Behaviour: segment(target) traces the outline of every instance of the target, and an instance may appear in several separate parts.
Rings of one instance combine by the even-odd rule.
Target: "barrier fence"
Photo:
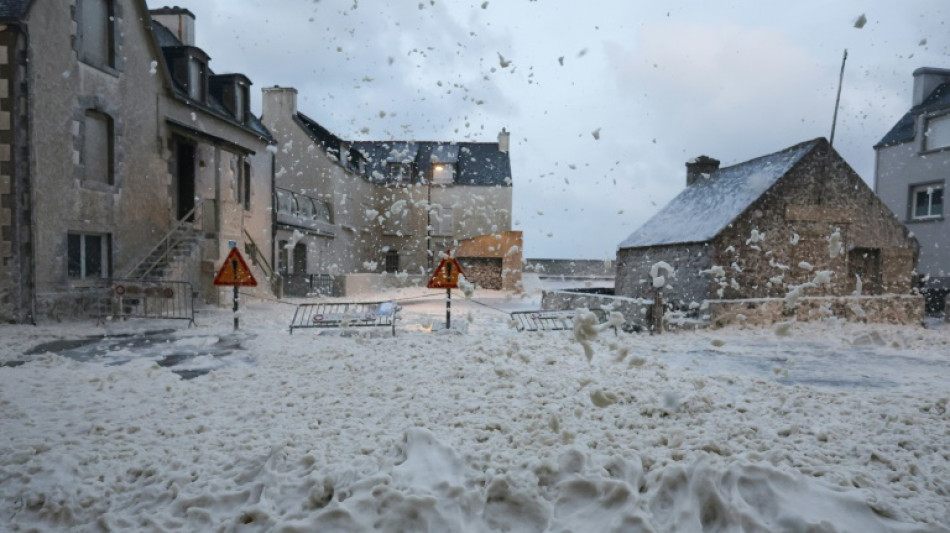
[[[180,319],[189,321],[189,326],[195,324],[195,313],[194,306],[195,294],[191,283],[181,281],[124,279],[112,279],[111,314],[116,319],[138,318],[161,319]]]

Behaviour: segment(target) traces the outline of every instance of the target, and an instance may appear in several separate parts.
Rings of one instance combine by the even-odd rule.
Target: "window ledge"
[[[906,224],[914,224],[927,223],[940,222],[944,221],[943,215],[938,217],[918,218],[914,218],[908,219],[903,222]]]
[[[109,75],[116,78],[120,76],[121,72],[115,68],[107,65],[103,65],[91,62],[85,59],[81,58],[79,60],[80,64]]]
[[[81,179],[79,184],[85,189],[86,189],[98,192],[109,193],[113,193],[117,192],[117,186],[113,184],[104,183],[104,182]]]

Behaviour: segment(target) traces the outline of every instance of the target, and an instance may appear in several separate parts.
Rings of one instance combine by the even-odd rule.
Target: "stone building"
[[[942,312],[950,287],[950,220],[946,219],[945,192],[950,172],[950,69],[921,68],[914,71],[911,108],[881,140],[874,148],[876,153],[875,191],[920,242],[919,272],[921,288],[928,297],[928,306],[932,312]]]
[[[241,75],[216,75],[208,68],[208,56],[194,45],[194,16],[185,9],[172,8],[149,13],[144,0],[1,0],[0,9],[0,320],[20,322],[74,314],[89,290],[108,287],[111,279],[133,276],[173,277],[192,281],[210,302],[218,298],[211,284],[215,260],[219,262],[231,241],[246,245],[253,239],[259,249],[270,250],[271,159],[267,149],[271,137],[246,107],[249,81]],[[178,227],[187,242],[177,263],[152,270],[143,259]]]
[[[262,120],[278,142],[275,164],[275,180],[278,198],[276,240],[279,269],[286,280],[289,293],[317,292],[315,284],[348,274],[387,273],[425,277],[438,264],[438,253],[457,248],[465,240],[463,264],[471,264],[483,287],[514,288],[520,282],[521,234],[511,231],[512,188],[507,131],[500,134],[498,143],[389,141],[345,141],[297,110],[297,91],[292,88],[264,88]],[[322,290],[341,292],[339,283]]]
[[[686,189],[618,246],[616,295],[652,299],[656,284],[673,308],[684,310],[703,308],[708,301],[819,296],[909,294],[919,245],[894,215],[826,141],[820,138],[722,169],[717,160],[704,156],[687,162]]]

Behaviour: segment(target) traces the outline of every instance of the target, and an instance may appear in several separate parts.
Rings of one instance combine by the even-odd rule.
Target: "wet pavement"
[[[106,335],[92,335],[77,339],[61,339],[43,343],[26,350],[23,359],[0,362],[0,366],[13,367],[23,365],[37,355],[52,353],[81,362],[99,362],[108,366],[121,365],[135,359],[154,360],[158,366],[165,367],[185,379],[192,379],[234,362],[247,362],[251,358],[241,343],[250,338],[247,334],[223,337],[213,335],[203,336],[180,336],[177,329],[160,329],[126,334]]]

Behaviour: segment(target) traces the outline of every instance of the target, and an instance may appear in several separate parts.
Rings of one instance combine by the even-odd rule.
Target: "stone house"
[[[820,138],[729,167],[719,168],[719,161],[704,155],[687,163],[686,189],[618,246],[616,295],[637,298],[653,299],[655,286],[662,286],[663,297],[673,308],[688,311],[702,308],[711,301],[779,298],[788,302],[791,296],[823,296],[909,294],[919,245],[899,221],[825,139]]]
[[[231,241],[246,245],[252,238],[262,250],[270,250],[271,157],[267,150],[271,137],[246,106],[249,81],[241,75],[215,75],[208,67],[208,56],[194,45],[194,16],[179,8],[158,10],[150,14],[144,0],[4,0],[0,2],[0,316],[0,320],[20,322],[75,314],[89,290],[107,289],[112,279],[134,276],[162,276],[191,281],[208,301],[216,301],[217,293],[211,285],[215,260],[222,258]],[[177,227],[187,243],[178,262],[149,271],[143,259]]]
[[[928,297],[928,306],[931,312],[941,312],[950,289],[950,221],[946,218],[945,193],[950,173],[950,69],[921,68],[914,71],[911,108],[876,145],[875,191],[915,236],[920,243],[919,271],[921,288]]]
[[[278,142],[275,164],[275,180],[278,198],[276,240],[279,267],[290,293],[319,292],[315,284],[348,275],[389,273],[425,277],[438,263],[438,254],[450,249],[465,252],[459,257],[464,269],[467,265],[481,287],[513,288],[520,283],[521,233],[511,231],[512,188],[507,131],[501,134],[498,143],[390,141],[345,141],[297,110],[297,91],[292,88],[264,88],[262,120]],[[345,291],[339,283],[322,287],[337,294]]]

